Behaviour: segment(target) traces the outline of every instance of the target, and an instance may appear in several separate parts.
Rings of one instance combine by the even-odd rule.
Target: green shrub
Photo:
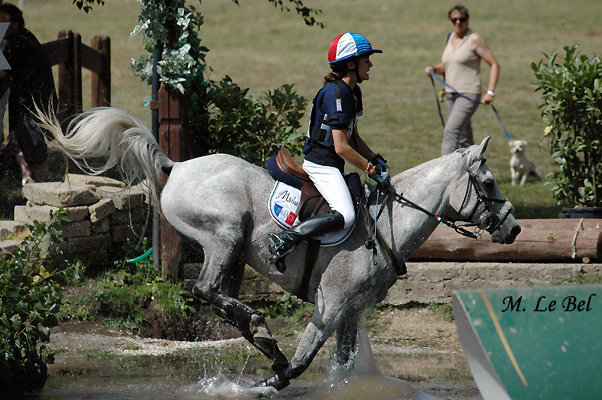
[[[19,391],[41,389],[47,378],[47,364],[54,362],[54,353],[44,345],[38,343],[50,341],[50,328],[58,323],[57,314],[63,299],[61,285],[79,278],[80,263],[69,264],[65,261],[61,251],[56,244],[62,241],[61,227],[68,219],[67,212],[61,209],[46,222],[38,222],[28,226],[31,235],[8,255],[0,260],[0,391]]]
[[[248,89],[242,89],[227,76],[218,83],[211,83],[208,91],[205,87],[199,86],[192,90],[191,121],[200,154],[225,153],[237,156],[257,165],[264,166],[268,158],[276,154],[282,145],[293,155],[301,155],[305,134],[300,129],[300,121],[303,116],[307,101],[294,90],[292,85],[284,85],[273,91],[268,91],[263,99],[255,100],[248,95]]]
[[[558,56],[555,52],[532,66],[536,79],[536,91],[541,91],[543,103],[540,107],[542,117],[546,126],[545,138],[549,140],[553,158],[558,163],[558,168],[548,176],[553,185],[552,192],[560,205],[564,202],[585,207],[596,207],[602,205],[602,147],[600,139],[602,130],[602,61],[596,53],[591,58],[585,55],[577,56],[577,45],[563,47],[566,53],[562,64],[557,63]]]

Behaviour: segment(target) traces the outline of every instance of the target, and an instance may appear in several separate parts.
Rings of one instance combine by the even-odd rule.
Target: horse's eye
[[[492,179],[486,179],[483,183],[486,189],[492,189],[494,186],[494,182],[496,182]]]

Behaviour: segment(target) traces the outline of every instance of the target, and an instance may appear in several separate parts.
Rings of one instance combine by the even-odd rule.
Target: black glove
[[[382,164],[386,165],[387,164],[387,160],[384,159],[382,155],[374,153],[371,153],[369,161],[374,165],[378,164]]]

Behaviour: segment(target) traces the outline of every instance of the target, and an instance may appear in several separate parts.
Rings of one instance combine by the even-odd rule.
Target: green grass
[[[365,100],[365,114],[358,126],[365,140],[388,160],[394,174],[438,156],[442,131],[430,82],[423,72],[425,66],[439,61],[446,33],[451,31],[445,16],[452,3],[385,0],[370,2],[355,0],[304,1],[308,6],[322,9],[321,19],[326,25],[325,29],[307,27],[295,13],[281,13],[265,0],[242,1],[240,7],[227,0],[206,0],[201,3],[190,1],[204,14],[205,22],[200,35],[204,45],[211,48],[206,60],[212,69],[208,74],[209,79],[219,80],[226,74],[256,97],[285,83],[292,83],[300,94],[311,100],[328,69],[326,55],[329,43],[336,35],[350,30],[365,34],[376,48],[384,49],[384,53],[374,56],[370,80],[362,84]],[[581,53],[591,54],[602,49],[602,30],[598,3],[590,0],[540,0],[520,1],[469,0],[464,2],[471,14],[471,27],[484,37],[503,67],[494,103],[511,135],[529,141],[528,155],[545,175],[554,169],[554,163],[542,140],[544,127],[540,117],[538,94],[533,92],[533,75],[530,65],[554,50],[561,51],[563,46],[579,43]],[[150,112],[143,102],[151,91],[129,71],[129,60],[142,54],[141,36],[131,37],[130,33],[136,24],[140,5],[134,0],[109,1],[89,14],[77,10],[70,0],[26,0],[24,10],[27,26],[42,42],[53,40],[59,30],[71,30],[81,33],[83,42],[89,44],[94,34],[111,36],[113,105],[124,109],[150,122]],[[510,186],[509,155],[506,138],[493,113],[483,105],[473,119],[476,142],[492,135],[488,151],[488,165],[495,174],[503,194],[513,202],[518,218],[556,218],[560,209],[544,182],[533,182],[522,188]],[[84,75],[84,108],[89,107],[89,73]],[[484,81],[488,79],[489,69],[483,62]]]

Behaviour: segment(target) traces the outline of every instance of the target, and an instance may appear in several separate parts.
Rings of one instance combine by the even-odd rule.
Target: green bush
[[[195,133],[201,154],[225,153],[237,156],[257,165],[264,166],[268,158],[276,154],[282,145],[293,155],[301,154],[305,136],[303,132],[298,132],[307,101],[294,90],[292,85],[284,85],[273,91],[268,91],[263,99],[255,100],[248,96],[248,89],[242,89],[227,76],[218,83],[212,83],[208,90],[199,85],[192,92],[192,102],[190,114],[192,119],[192,129]]]
[[[566,53],[562,64],[557,63],[558,56],[555,52],[532,66],[536,79],[536,91],[541,91],[543,103],[540,107],[542,117],[546,126],[545,138],[549,140],[553,158],[558,163],[558,170],[553,171],[549,177],[554,186],[552,190],[559,205],[564,202],[585,207],[597,207],[602,205],[602,148],[600,140],[602,131],[602,61],[596,53],[591,57],[577,54],[577,45],[563,47]]]
[[[47,364],[54,362],[54,353],[45,346],[38,343],[50,341],[50,328],[58,323],[57,314],[63,299],[61,285],[78,278],[81,265],[78,263],[70,264],[65,261],[60,250],[56,244],[62,241],[61,227],[68,219],[67,212],[61,209],[46,222],[38,222],[28,226],[31,235],[8,255],[0,260],[0,392],[42,389],[47,377]]]

